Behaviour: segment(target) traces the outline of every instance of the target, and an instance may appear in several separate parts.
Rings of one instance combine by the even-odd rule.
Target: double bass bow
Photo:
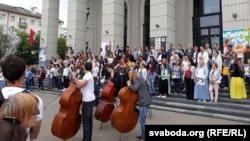
[[[80,127],[81,123],[81,114],[79,113],[79,109],[81,105],[82,101],[82,95],[79,89],[71,82],[69,86],[62,94],[59,102],[60,104],[60,109],[58,113],[54,117],[51,129],[52,134],[57,137],[64,140],[68,139],[74,136],[78,131]]]
[[[125,133],[129,132],[134,129],[138,121],[138,111],[136,110],[136,106],[138,99],[138,97],[136,93],[131,90],[126,86],[127,87],[123,87],[119,92],[118,96],[120,99],[120,103],[118,107],[114,110],[113,111],[111,115],[111,125],[117,130],[121,133]],[[133,77],[135,74],[134,70],[130,70],[129,74],[130,82],[133,78]]]
[[[101,100],[97,107],[96,108],[95,114],[95,118],[103,123],[104,122],[108,122],[110,119],[111,114],[114,108],[114,101],[116,89],[115,88],[114,83],[109,80],[108,81],[105,87],[103,88],[101,96]],[[100,128],[102,128],[102,123],[101,126]]]

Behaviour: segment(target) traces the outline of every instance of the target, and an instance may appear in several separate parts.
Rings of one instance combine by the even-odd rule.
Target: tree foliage
[[[58,38],[57,50],[57,54],[62,58],[64,59],[65,58],[66,50],[66,39],[64,38]]]
[[[40,39],[39,34],[37,39],[36,37],[35,43],[32,47],[29,43],[29,34],[28,34],[24,32],[19,32],[17,35],[21,38],[21,42],[20,44],[17,48],[17,50],[16,54],[23,58],[25,60],[26,64],[30,65],[31,64],[38,64],[39,54],[39,49]]]

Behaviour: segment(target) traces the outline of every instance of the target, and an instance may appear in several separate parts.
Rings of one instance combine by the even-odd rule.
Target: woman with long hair
[[[246,88],[245,87],[245,83],[243,79],[243,69],[244,68],[240,67],[240,60],[238,58],[236,53],[233,53],[233,64],[230,65],[230,74],[231,78],[230,87],[230,98],[238,100],[245,99],[247,98]]]
[[[200,57],[198,66],[195,71],[195,84],[194,95],[194,99],[199,101],[201,100],[205,102],[208,100],[210,100],[209,90],[208,85],[208,76],[209,72],[206,65],[205,66],[204,58],[202,57]]]
[[[211,102],[217,102],[218,100],[218,93],[219,85],[221,81],[221,71],[218,67],[218,64],[216,62],[212,62],[212,68],[209,74],[209,90],[210,94]],[[214,90],[214,95],[213,93]]]
[[[168,73],[170,72],[168,72],[166,64],[163,64],[162,62],[161,67],[161,73],[158,77],[160,78],[159,87],[159,91],[160,95],[158,97],[166,98],[166,95],[167,97],[169,91],[168,90]]]
[[[149,63],[148,66],[147,81],[148,86],[149,88],[149,92],[152,97],[155,93],[154,81],[156,76],[157,76],[154,66],[152,63]]]
[[[32,127],[36,125],[36,121],[37,117],[40,113],[38,106],[39,101],[38,97],[33,94],[19,93],[8,96],[8,99],[5,100],[0,109],[0,118],[4,120],[10,122],[12,122],[12,128],[14,123],[18,127],[16,127],[18,132],[12,131],[16,133],[11,133],[14,141],[25,141],[27,138],[29,133],[27,131]],[[4,134],[4,136],[0,135],[1,139],[5,136],[9,137],[8,136],[9,134],[8,129],[8,125],[3,125],[7,127],[5,128],[4,129],[5,133],[1,132],[0,134]],[[3,128],[2,124],[0,128]],[[23,128],[25,129],[23,133]]]
[[[31,94],[22,93],[18,93],[7,97],[9,98],[5,100],[1,107],[0,112],[0,117],[4,118],[5,117],[14,117],[21,122],[22,125],[26,128],[27,128],[31,127],[35,125],[37,116],[35,116],[39,113],[38,106],[38,99],[35,95]]]
[[[194,99],[194,78],[195,68],[189,60],[188,64],[188,68],[185,70],[183,76],[184,74],[184,83],[186,87],[185,92],[186,90],[186,99],[190,100]]]

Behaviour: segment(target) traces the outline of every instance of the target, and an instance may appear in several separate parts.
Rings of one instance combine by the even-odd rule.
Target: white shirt
[[[197,63],[199,63],[200,59],[200,57],[203,57],[204,59],[204,63],[207,67],[207,64],[209,60],[209,54],[205,51],[204,50],[203,55],[200,51],[198,54]]]
[[[107,59],[108,63],[108,64],[112,64],[114,60],[114,58],[110,58],[110,57]]]
[[[162,54],[159,54],[158,58],[157,59],[158,64],[161,64],[162,62],[161,63],[162,59]]]
[[[71,68],[69,67],[65,67],[63,70],[63,76],[67,76],[66,77],[70,75],[71,73]]]
[[[146,81],[147,79],[147,72],[146,68],[139,68],[137,72],[137,76],[140,76],[140,74],[142,78]]]
[[[92,73],[94,77],[97,77],[99,72],[99,68],[100,67],[96,66],[92,68]]]
[[[221,72],[222,68],[222,60],[221,56],[218,55],[216,58],[214,57],[211,59],[216,62],[218,66],[217,67]]]
[[[89,102],[95,100],[94,87],[94,83],[93,74],[92,76],[91,72],[87,72],[83,77],[83,80],[87,80],[88,81],[86,85],[82,87],[81,88],[81,92],[83,96],[82,97],[82,101],[87,102]]]
[[[189,68],[188,65],[188,61],[183,60],[182,63],[182,70],[185,71]]]

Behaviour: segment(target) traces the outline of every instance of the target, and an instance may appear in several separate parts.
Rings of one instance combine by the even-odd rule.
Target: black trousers
[[[63,80],[64,88],[68,88],[69,86],[69,79],[65,76],[63,76]]]
[[[186,98],[189,99],[194,99],[194,80],[190,78],[186,78],[185,76],[184,81],[186,88]]]
[[[87,102],[83,102],[82,105],[83,109],[82,107],[82,117],[83,133],[83,140],[81,141],[91,141],[92,139],[93,123],[93,114],[92,116],[93,111],[93,107],[94,107],[96,103],[95,104],[95,100],[93,101]]]

